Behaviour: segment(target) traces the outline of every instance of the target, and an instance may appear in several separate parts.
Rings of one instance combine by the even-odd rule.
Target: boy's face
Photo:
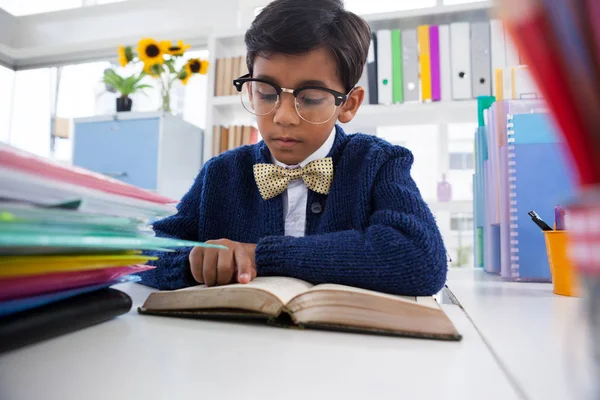
[[[280,162],[290,165],[294,165],[301,162],[321,147],[330,134],[337,120],[343,123],[351,121],[363,100],[364,96],[364,89],[358,86],[348,95],[348,101],[337,108],[334,115],[328,122],[321,124],[313,124],[302,119],[296,111],[293,94],[281,92],[280,103],[276,110],[266,116],[256,116],[259,130],[272,155]],[[253,78],[266,80],[288,89],[295,89],[306,86],[318,86],[334,90],[341,93],[346,93],[343,84],[337,73],[337,64],[331,53],[326,48],[319,48],[308,53],[297,55],[273,54],[269,58],[257,57],[254,64]]]

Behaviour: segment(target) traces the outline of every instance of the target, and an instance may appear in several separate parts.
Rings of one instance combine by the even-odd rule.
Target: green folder
[[[33,254],[48,254],[80,252],[88,252],[92,250],[100,252],[119,250],[159,250],[184,247],[202,247],[227,249],[223,246],[161,237],[114,237],[91,235],[48,234],[41,232],[36,234],[24,233],[19,234],[0,232],[0,255]]]
[[[392,53],[392,77],[393,103],[401,103],[404,101],[403,90],[403,70],[402,66],[403,62],[402,57],[402,43],[400,30],[396,29],[391,32]]]
[[[480,96],[477,98],[478,108],[478,126],[481,127],[485,126],[484,115],[484,111],[490,108],[496,100],[494,96]]]

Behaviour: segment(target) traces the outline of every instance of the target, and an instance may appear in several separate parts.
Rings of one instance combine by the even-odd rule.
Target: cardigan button
[[[317,214],[321,213],[323,209],[321,204],[318,202],[313,202],[311,205],[311,211],[313,214]]]

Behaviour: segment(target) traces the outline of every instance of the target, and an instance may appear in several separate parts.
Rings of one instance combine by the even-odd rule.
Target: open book
[[[143,314],[187,317],[220,318],[250,318],[266,320],[276,325],[283,324],[314,328],[451,340],[460,340],[461,337],[450,320],[433,297],[409,297],[389,295],[347,286],[331,284],[313,285],[295,278],[271,277],[259,277],[248,284],[236,284],[208,288],[203,285],[174,291],[157,292],[150,294],[142,307],[137,310]]]

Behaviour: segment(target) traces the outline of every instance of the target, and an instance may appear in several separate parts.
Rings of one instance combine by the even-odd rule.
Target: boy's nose
[[[274,122],[285,126],[294,125],[298,125],[300,122],[300,118],[296,111],[295,104],[295,99],[293,95],[288,93],[281,93],[280,98],[280,103],[278,107],[275,112],[274,118]]]

